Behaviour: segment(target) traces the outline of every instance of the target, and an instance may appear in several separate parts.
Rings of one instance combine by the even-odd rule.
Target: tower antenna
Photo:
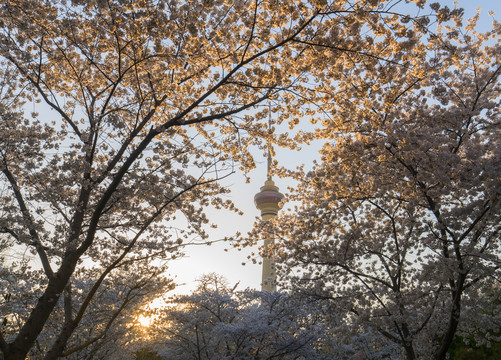
[[[271,143],[268,139],[267,160],[267,180],[270,181],[272,180],[271,173],[272,158],[271,155]],[[269,130],[270,132],[272,127],[271,110],[271,105],[270,101],[268,105],[269,109],[269,113],[268,124]]]

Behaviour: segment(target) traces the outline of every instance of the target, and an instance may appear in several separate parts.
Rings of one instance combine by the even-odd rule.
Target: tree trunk
[[[59,270],[54,277],[50,279],[44,294],[39,298],[38,302],[26,322],[21,329],[18,335],[12,343],[8,344],[7,350],[5,354],[5,360],[25,360],[30,349],[31,349],[47,320],[51,314],[58,300],[67,284],[76,264],[78,258],[72,256],[64,260]]]
[[[456,284],[457,289],[454,295],[450,317],[446,332],[442,340],[439,348],[435,356],[434,360],[445,360],[453,340],[459,323],[461,308],[461,298],[465,279],[465,275],[461,274]]]

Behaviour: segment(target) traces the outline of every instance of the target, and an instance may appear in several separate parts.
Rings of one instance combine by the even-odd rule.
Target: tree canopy
[[[310,359],[324,359],[318,346],[323,329],[317,316],[314,304],[291,297],[284,293],[250,290],[237,291],[236,286],[232,288],[219,276],[210,273],[199,280],[199,287],[193,294],[180,296],[171,300],[163,310],[159,311],[156,328],[152,329],[156,351],[164,358],[176,360],[191,359],[293,359],[301,358]]]
[[[501,70],[500,24],[495,22],[492,31],[480,34],[474,31],[477,16],[462,27],[459,21],[452,27],[440,27],[419,45],[424,50],[413,55],[419,64],[409,69],[388,61],[375,69],[356,70],[343,73],[353,80],[337,86],[328,117],[316,135],[328,139],[321,151],[321,159],[310,172],[294,172],[299,185],[289,197],[299,203],[293,213],[283,214],[274,229],[278,242],[274,250],[285,286],[312,296],[331,299],[337,311],[352,314],[353,332],[372,330],[399,346],[405,358],[445,359],[456,333],[464,330],[470,336],[497,339],[500,322],[499,310],[492,311],[492,291],[499,291],[501,231],[500,223],[501,119],[501,89],[499,81]]]
[[[414,212],[424,212],[431,222],[428,229],[415,213],[403,226],[416,222],[416,233],[427,235],[426,264],[444,260],[444,289],[458,296],[487,282],[484,271],[497,272],[490,244],[497,244],[495,178],[498,154],[486,139],[496,132],[497,109],[483,104],[494,104],[496,48],[492,47],[492,62],[475,41],[454,45],[454,32],[429,33],[429,25],[459,21],[460,11],[434,5],[424,12],[424,1],[398,12],[398,0],[213,1],[153,0],[66,1],[14,0],[0,3],[0,240],[2,284],[0,349],[6,360],[25,359],[28,355],[49,360],[82,352],[92,357],[117,321],[126,325],[138,305],[173,285],[164,272],[170,259],[180,256],[185,243],[207,239],[206,227],[212,224],[204,211],[209,207],[237,210],[225,196],[229,191],[218,182],[236,170],[253,168],[252,148],[263,149],[275,145],[293,148],[316,137],[334,139],[324,150],[325,164],[319,165],[316,174],[330,173],[320,181],[308,181],[318,188],[303,188],[320,199],[338,186],[322,191],[321,182],[345,185],[350,192],[355,183],[330,176],[343,163],[335,152],[366,147],[371,151],[359,155],[365,159],[352,165],[351,176],[365,166],[375,182],[355,187],[360,196],[373,196],[374,205],[347,194],[347,201],[377,207],[373,216],[389,214],[397,221]],[[437,100],[459,105],[454,121],[438,107],[422,105],[411,111],[420,98],[413,89],[431,87]],[[419,140],[421,117],[433,136],[428,153],[422,141],[416,153],[403,135]],[[376,182],[384,167],[401,180],[394,192],[382,194],[389,184]],[[302,131],[286,132],[305,121],[323,122],[317,134]],[[459,82],[433,85],[442,76],[474,81],[475,86],[462,88]],[[432,300],[445,293],[437,282],[429,281]],[[483,60],[468,72],[461,61],[463,57]],[[410,251],[391,260],[403,264],[416,252]],[[315,237],[337,232],[328,227],[311,232]],[[445,177],[463,191],[456,196],[446,184]],[[439,258],[432,258],[437,243],[446,246]],[[448,161],[462,167],[441,174]],[[271,125],[268,121],[269,110],[281,115]],[[452,220],[470,210],[464,224]],[[390,335],[407,345],[408,335]],[[396,214],[379,201],[386,196]],[[480,266],[469,265],[473,256],[481,258]],[[461,211],[456,215],[450,205],[460,202]],[[374,165],[375,156],[385,155],[379,167]],[[457,315],[450,315],[453,331],[457,326]],[[449,270],[448,264],[459,264],[461,271]],[[400,132],[391,130],[397,124],[405,125]],[[427,194],[426,202],[412,194]],[[315,204],[314,216],[323,210]],[[349,246],[348,254],[360,255]],[[469,163],[479,159],[479,168]],[[362,216],[360,207],[353,215]],[[386,231],[382,224],[373,228]]]

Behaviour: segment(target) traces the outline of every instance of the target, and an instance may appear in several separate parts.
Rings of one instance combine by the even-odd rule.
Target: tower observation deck
[[[269,175],[268,178],[264,185],[260,188],[260,192],[255,195],[254,199],[257,209],[261,211],[261,216],[263,220],[271,220],[277,215],[280,208],[280,202],[284,199],[284,195],[280,193],[278,188],[271,179]],[[273,260],[266,256],[266,251],[274,242],[273,236],[268,236],[264,241],[265,256],[263,257],[262,268],[262,290],[271,291],[276,291],[276,275]],[[268,174],[270,174],[270,155],[268,158]]]

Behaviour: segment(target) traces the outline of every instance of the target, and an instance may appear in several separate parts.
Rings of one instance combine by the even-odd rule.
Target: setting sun
[[[139,315],[137,319],[137,320],[140,325],[144,327],[148,327],[150,326],[152,322],[152,319],[153,318],[142,315]]]

